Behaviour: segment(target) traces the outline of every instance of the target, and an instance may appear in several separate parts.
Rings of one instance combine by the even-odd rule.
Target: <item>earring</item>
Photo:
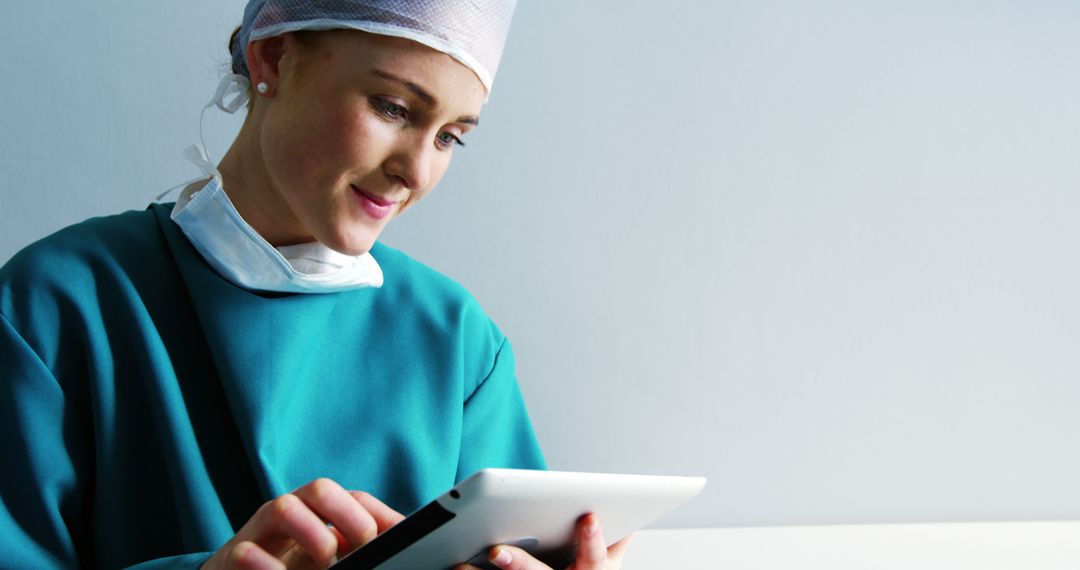
[[[256,89],[259,94],[264,94],[268,93],[269,89],[269,85],[265,82],[259,81],[256,86]]]

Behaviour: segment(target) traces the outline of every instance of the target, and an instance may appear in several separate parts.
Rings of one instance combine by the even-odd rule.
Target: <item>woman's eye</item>
[[[444,148],[448,148],[455,144],[464,147],[465,143],[455,135],[449,132],[442,132],[437,136],[437,140],[440,146]]]
[[[404,106],[382,99],[374,99],[373,102],[374,106],[383,114],[391,118],[403,118],[407,116],[408,111]]]

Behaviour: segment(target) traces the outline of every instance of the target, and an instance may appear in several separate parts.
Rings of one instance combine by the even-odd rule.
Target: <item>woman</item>
[[[508,29],[514,2],[395,1],[307,2],[252,0],[231,46],[234,70],[256,94],[240,133],[218,167],[204,163],[210,178],[184,188],[175,204],[86,221],[29,246],[0,270],[0,426],[3,432],[0,527],[5,542],[0,567],[99,566],[246,568],[323,567],[482,467],[544,468],[513,372],[513,355],[503,336],[461,287],[375,240],[388,222],[431,192],[449,165],[452,151],[478,123]],[[595,516],[579,521],[580,554],[574,568],[603,568],[609,557]],[[501,568],[543,567],[521,550],[496,546],[490,559]]]

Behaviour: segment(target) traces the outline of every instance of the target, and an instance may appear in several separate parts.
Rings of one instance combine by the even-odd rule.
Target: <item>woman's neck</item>
[[[223,189],[238,212],[265,240],[275,247],[310,242],[315,239],[306,232],[285,201],[274,187],[266,169],[257,135],[258,116],[249,116],[237,137],[218,166],[222,176]]]

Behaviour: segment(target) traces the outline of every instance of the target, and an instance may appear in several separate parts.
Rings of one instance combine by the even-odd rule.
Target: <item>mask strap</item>
[[[203,108],[200,113],[199,126],[199,132],[200,144],[191,145],[183,151],[183,156],[201,170],[203,175],[181,183],[168,189],[156,196],[155,200],[159,201],[175,190],[201,180],[205,180],[212,177],[221,180],[221,175],[215,164],[208,155],[203,134],[203,127],[206,111],[214,106],[222,111],[231,114],[246,106],[250,97],[249,79],[243,75],[229,74],[222,78],[213,97]]]
[[[235,74],[229,74],[223,77],[212,100],[206,105],[204,109],[214,106],[227,113],[232,114],[247,104],[250,96],[250,92],[249,87],[250,81],[246,76]],[[230,101],[225,99],[231,97]]]

